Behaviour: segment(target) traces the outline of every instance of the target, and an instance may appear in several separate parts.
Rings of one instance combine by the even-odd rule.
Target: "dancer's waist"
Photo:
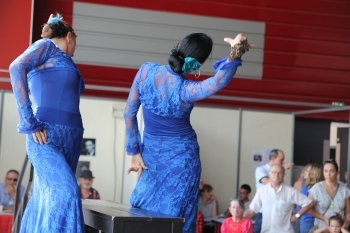
[[[181,118],[175,118],[160,116],[153,113],[149,110],[145,108],[143,108],[143,113],[144,117],[145,125],[144,131],[149,134],[153,135],[170,136],[183,136],[188,135],[195,132],[194,131],[189,121],[189,117]]]
[[[56,124],[68,126],[68,127],[81,128],[83,127],[82,123],[82,119],[80,114],[72,113],[56,109],[43,107],[38,107],[35,114],[37,119],[41,120],[40,121],[52,124]]]

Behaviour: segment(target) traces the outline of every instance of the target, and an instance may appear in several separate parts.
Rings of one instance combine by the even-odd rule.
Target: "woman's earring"
[[[200,69],[196,70],[195,71],[195,75],[194,73],[195,78],[199,78],[200,76]],[[197,72],[198,70],[198,74]]]

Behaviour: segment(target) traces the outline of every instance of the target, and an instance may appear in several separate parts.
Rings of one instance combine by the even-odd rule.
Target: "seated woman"
[[[198,209],[203,215],[204,217],[204,233],[214,233],[214,223],[210,220],[214,217],[218,215],[218,204],[216,198],[213,193],[213,188],[212,186],[208,184],[204,184],[200,194]]]
[[[328,226],[325,226],[314,231],[314,233],[350,233],[344,227],[344,221],[340,214],[336,214],[330,217]]]
[[[230,203],[230,205],[229,209],[232,216],[224,220],[221,227],[221,233],[253,233],[253,226],[251,220],[243,217],[244,209],[245,209],[243,201],[238,199],[232,199]]]

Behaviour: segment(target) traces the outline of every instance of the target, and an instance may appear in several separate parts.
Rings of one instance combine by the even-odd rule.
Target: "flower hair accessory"
[[[63,18],[58,12],[55,17],[50,17],[47,23],[49,24],[53,23],[57,23],[63,19]]]
[[[185,73],[191,73],[191,72],[196,70],[201,66],[201,62],[200,64],[195,58],[190,57],[187,57],[183,60],[185,61],[182,67],[182,71]]]

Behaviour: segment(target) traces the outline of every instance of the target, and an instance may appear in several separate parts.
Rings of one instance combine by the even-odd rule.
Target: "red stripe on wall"
[[[0,72],[0,77],[9,77],[9,72]]]
[[[350,57],[329,56],[323,55],[316,55],[301,53],[293,53],[295,54],[288,53],[278,52],[264,51],[264,64],[279,66],[294,66],[295,69],[307,67],[325,69],[350,71]]]
[[[350,84],[349,71],[336,71],[327,69],[305,68],[305,67],[297,69],[293,67],[281,67],[270,65],[264,65],[264,80],[272,80],[276,79],[282,81],[282,80],[291,81],[297,81],[295,82],[306,81],[312,83],[336,84],[345,85],[349,86]]]
[[[260,21],[269,23],[271,22],[287,24],[309,25],[321,27],[346,28],[350,28],[349,19],[350,5],[345,3],[336,2],[332,4],[327,3],[319,4],[317,8],[311,7],[316,3],[312,0],[298,1],[280,1],[276,0],[270,1],[261,1],[257,0],[245,1],[234,0],[230,1],[219,0],[213,1],[180,0],[175,2],[171,1],[155,0],[150,1],[108,0],[82,0],[78,2],[94,3],[135,8],[164,11],[200,15],[226,18],[230,18]],[[334,8],[333,13],[329,12],[330,5]]]
[[[284,80],[255,80],[234,78],[232,82],[223,90],[218,93],[221,95],[225,95],[229,96],[271,99],[305,102],[312,102],[330,104],[334,101],[348,102],[350,98],[350,93],[347,86],[343,85],[316,83],[301,81],[296,82],[292,81],[288,82]],[[79,64],[78,66],[87,84],[99,85],[130,88],[134,77],[136,74],[137,70],[113,67],[108,67],[84,65]],[[208,76],[201,76],[201,78],[205,78]],[[335,93],[334,90],[338,90]]]
[[[290,38],[285,38],[285,39],[274,37],[266,37],[265,44],[265,50],[280,52],[295,53],[314,54],[335,56],[344,57],[348,57],[350,53],[350,43],[346,43],[330,41],[310,40]],[[350,32],[349,37],[350,39]]]
[[[321,41],[337,43],[338,42],[342,42],[349,43],[350,39],[350,30],[346,29],[335,29],[332,27],[310,27],[306,21],[305,25],[297,25],[289,24],[291,25],[269,23],[266,27],[265,32],[266,37],[269,38],[275,37],[276,39],[280,38],[281,39],[300,39],[298,40],[305,39],[309,40],[312,42],[316,42]]]
[[[4,69],[7,70],[11,62],[17,57],[29,46],[30,42],[30,36],[32,12],[31,13],[32,0],[19,0],[15,1],[11,0],[1,0],[0,11],[1,18],[0,22],[0,26],[2,33],[0,37],[0,69]],[[9,74],[5,73],[4,76],[9,78]]]

